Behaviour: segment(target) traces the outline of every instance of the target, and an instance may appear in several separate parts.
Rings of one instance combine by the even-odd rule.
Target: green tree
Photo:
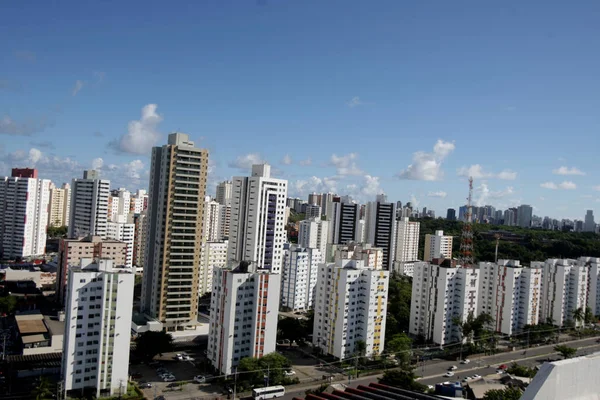
[[[569,347],[565,345],[558,345],[554,347],[554,350],[559,353],[562,357],[566,359],[571,358],[576,354],[577,350],[576,348]]]
[[[530,368],[523,366],[519,365],[516,363],[512,363],[507,370],[507,373],[517,376],[522,377],[533,378],[536,374],[537,370],[536,372],[535,368]]]
[[[493,389],[486,391],[484,395],[483,400],[519,400],[523,393],[519,388],[508,387],[504,389]]]
[[[284,371],[291,369],[291,364],[287,358],[278,353],[274,352],[266,355],[261,358],[257,358],[247,357],[240,360],[237,370],[238,374],[238,381],[240,387],[247,388],[257,386],[262,387],[264,384],[264,377],[268,375],[269,385],[274,385],[291,383],[291,379],[286,377]]]
[[[585,310],[584,321],[587,325],[588,324],[596,322],[596,318],[593,313],[590,307],[586,307]]]
[[[51,238],[62,238],[66,237],[68,229],[68,227],[66,226],[55,227],[53,226],[48,226],[47,231],[47,236]]]
[[[50,383],[48,378],[42,376],[39,379],[31,394],[35,400],[42,400],[51,399],[53,394],[50,388]]]
[[[298,343],[306,338],[310,334],[307,325],[304,320],[298,318],[286,317],[278,321],[277,330],[278,328],[277,337],[278,340],[287,339],[291,341],[295,341]],[[309,330],[312,331],[312,325]]]
[[[573,321],[575,322],[575,326],[577,327],[581,324],[580,323],[584,321],[585,317],[585,311],[583,310],[584,309],[580,307],[572,311]]]
[[[135,340],[135,354],[140,358],[146,361],[150,361],[157,355],[169,352],[173,350],[173,339],[170,333],[162,331],[148,331],[139,335]]]
[[[388,294],[388,302],[386,326],[386,337],[391,337],[397,333],[408,332],[409,327],[412,289],[412,278],[398,275],[393,275],[389,281]]]
[[[379,378],[379,383],[387,385],[420,392],[425,392],[428,387],[416,381],[417,377],[412,370],[398,369],[384,371],[383,377]]]
[[[393,354],[400,363],[400,367],[405,368],[410,366],[411,356],[412,340],[405,333],[401,333],[393,336],[385,342],[385,353],[389,354]]]
[[[0,297],[0,311],[3,315],[10,314],[15,310],[17,302],[16,298],[14,296],[8,295],[9,296]]]

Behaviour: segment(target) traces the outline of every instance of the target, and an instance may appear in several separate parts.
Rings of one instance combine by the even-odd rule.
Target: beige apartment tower
[[[197,324],[199,270],[203,230],[208,159],[208,151],[196,147],[185,133],[171,133],[167,144],[161,147],[154,147],[152,151],[150,172],[147,241],[141,303],[142,311],[163,323],[167,330],[171,331]]]

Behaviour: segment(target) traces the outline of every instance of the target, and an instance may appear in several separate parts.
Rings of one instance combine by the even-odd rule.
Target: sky
[[[359,201],[373,201],[377,193],[386,193],[389,200],[411,201],[445,216],[446,208],[464,205],[468,192],[467,176],[474,176],[474,205],[490,204],[502,209],[520,204],[532,204],[536,215],[583,219],[586,208],[600,212],[600,181],[598,159],[600,140],[600,1],[525,1],[293,1],[277,0],[231,1],[1,1],[0,5],[0,175],[9,173],[11,167],[33,167],[59,185],[81,175],[84,169],[97,168],[113,187],[147,188],[150,148],[165,144],[168,133],[179,130],[210,152],[210,195],[218,182],[237,175],[248,175],[252,163],[269,162],[277,176],[289,180],[289,196],[305,197],[313,191],[349,194]]]

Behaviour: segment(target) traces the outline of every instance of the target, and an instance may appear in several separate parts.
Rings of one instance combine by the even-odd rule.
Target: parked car
[[[173,382],[171,384],[170,382],[167,386],[167,388],[173,388],[181,386],[178,384],[180,383]]]
[[[205,383],[206,381],[206,377],[201,375],[198,375],[193,378],[194,382],[199,383]]]
[[[472,375],[470,378],[473,379],[477,379],[481,378],[481,376],[477,374]]]
[[[470,360],[469,359],[465,359],[460,362],[462,364],[469,364],[470,362]]]
[[[145,383],[140,383],[139,386],[141,389],[152,388],[152,384],[148,382],[143,382]]]
[[[457,370],[457,366],[454,365],[450,367],[449,366],[448,370],[451,371]]]
[[[176,381],[176,380],[175,376],[171,375],[169,375],[164,377],[163,376],[163,381],[166,382],[172,382]]]
[[[498,374],[503,374],[505,371],[502,369],[497,369],[496,372]]]
[[[292,376],[296,374],[297,373],[293,370],[288,370],[290,371],[285,371],[284,374],[286,376]]]
[[[447,372],[442,376],[446,377],[450,377],[454,376],[454,372],[449,371]]]
[[[188,355],[184,355],[183,357],[184,361],[190,361],[192,362],[196,360],[192,357]]]

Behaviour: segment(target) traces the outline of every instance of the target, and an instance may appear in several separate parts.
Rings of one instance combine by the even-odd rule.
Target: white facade
[[[418,261],[408,261],[406,262],[394,262],[393,268],[394,272],[398,273],[400,275],[406,276],[413,277],[415,263],[420,262]]]
[[[314,293],[317,281],[318,264],[323,263],[323,255],[319,249],[313,248],[303,248],[295,246],[290,246],[284,252],[284,258],[281,287],[281,306],[286,307],[294,311],[301,310],[313,309]]]
[[[110,191],[110,181],[99,179],[97,171],[92,170],[90,171],[84,171],[84,179],[73,179],[71,187],[71,205],[68,234],[69,238],[81,238],[91,235],[106,238],[106,233],[108,218],[108,206]]]
[[[69,219],[71,200],[71,190],[69,184],[65,183],[61,188],[56,188],[52,183],[51,186],[50,191],[49,210],[48,225],[56,227],[67,226],[69,225]]]
[[[465,321],[469,314],[477,315],[478,302],[479,268],[455,268],[436,265],[425,262],[416,262],[414,266],[411,309],[409,328],[409,333],[416,336],[421,335],[439,345],[460,341],[462,339],[459,329],[453,322],[453,317],[458,317]]]
[[[588,306],[591,310],[593,315],[597,315],[600,314],[600,258],[588,257],[581,257],[577,260],[582,264],[588,266],[589,275],[588,276]]]
[[[437,230],[434,235],[429,234],[425,235],[424,257],[424,261],[430,262],[434,259],[438,259],[443,258],[452,259],[452,253],[453,237],[444,235],[442,230]]]
[[[319,249],[324,258],[327,247],[327,240],[329,228],[329,221],[321,220],[320,217],[311,219],[300,221],[299,225],[298,242],[298,246],[305,248],[312,248]]]
[[[65,392],[78,391],[86,387],[95,387],[97,397],[102,393],[113,395],[126,392],[127,388],[129,362],[134,278],[133,274],[113,272],[112,267],[112,260],[99,259],[95,265],[91,259],[82,259],[82,268],[73,268],[69,269],[68,290],[66,306],[66,322],[63,349],[62,372]]]
[[[214,242],[203,242],[200,260],[199,276],[198,295],[199,297],[211,291],[212,286],[213,270],[216,268],[225,268],[227,265],[227,257],[228,241],[216,241]]]
[[[480,295],[477,316],[484,312],[491,315],[494,320],[496,331],[511,335],[522,330],[525,325],[537,325],[539,321],[539,316],[541,297],[542,267],[523,268],[518,261],[512,260],[499,260],[498,264],[487,262],[479,263],[480,273],[479,289]]]
[[[540,316],[540,320],[545,322],[551,319],[555,325],[561,326],[568,321],[573,321],[573,311],[579,308],[585,309],[587,302],[588,269],[585,264],[577,260],[569,259],[549,259],[544,262],[531,262],[532,266],[543,268],[542,293],[542,306]],[[582,321],[578,321],[576,325],[581,325]]]
[[[113,222],[107,222],[107,233],[106,237],[110,239],[114,239],[123,242],[127,244],[126,253],[126,259],[125,268],[132,268],[133,264],[133,257],[135,242],[135,231],[136,229],[135,224],[131,223]]]
[[[205,210],[204,217],[203,236],[203,240],[213,242],[218,241],[222,239],[220,229],[220,205],[218,202],[210,200],[210,196],[205,199]]]
[[[419,259],[418,257],[420,222],[409,221],[409,218],[402,218],[397,223],[397,235],[395,255],[395,261],[400,262],[414,261]]]
[[[346,245],[335,245],[334,262],[345,260],[351,260],[360,261],[362,267],[377,270],[385,269],[383,249],[371,246],[370,244],[364,244],[350,243]]]
[[[223,181],[217,185],[216,194],[216,201],[220,204],[225,206],[229,206],[231,205],[233,189],[233,183],[230,181]]]
[[[121,217],[118,216],[125,216],[126,219],[129,214],[131,207],[131,193],[124,188],[120,188],[112,192],[109,201],[109,220],[115,222]]]
[[[305,217],[306,219],[317,218],[321,219],[321,206],[316,204],[307,204],[305,208]]]
[[[333,264],[320,264],[318,273],[315,303],[313,334],[313,344],[321,349],[324,353],[332,355],[340,359],[351,357],[357,353],[356,344],[360,340],[366,343],[366,356],[380,355],[384,348],[389,272],[381,270],[378,271],[356,267],[358,261],[352,260],[341,260]]]
[[[219,217],[219,230],[220,240],[226,240],[229,238],[231,221],[231,204],[227,205],[221,205],[219,209],[220,216]],[[287,217],[285,220],[287,221]]]
[[[130,214],[140,214],[147,209],[148,197],[146,190],[139,189],[136,194],[130,197]]]
[[[283,260],[283,245],[287,238],[285,230],[286,219],[284,219],[287,193],[287,180],[270,178],[270,165],[266,164],[252,165],[252,177],[233,177],[232,209],[229,240],[228,259],[238,262],[245,261],[251,262],[255,268],[267,269],[274,273],[280,273]]]
[[[281,275],[264,272],[253,273],[245,272],[243,268],[239,267],[235,270],[214,268],[207,356],[213,366],[222,374],[231,374],[233,367],[237,366],[241,359],[247,357],[259,358],[276,350],[276,343],[280,286]]]
[[[46,230],[48,223],[48,212],[50,189],[50,181],[45,179],[13,177],[2,177],[0,181],[0,252],[5,258],[24,257],[45,254],[46,236]]]

